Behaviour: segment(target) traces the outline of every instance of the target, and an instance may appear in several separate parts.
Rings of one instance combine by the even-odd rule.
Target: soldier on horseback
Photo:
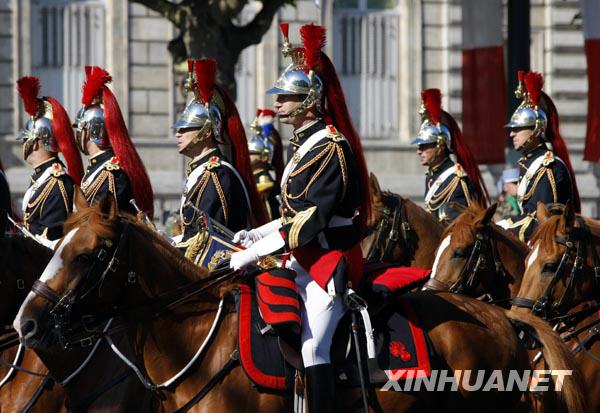
[[[275,150],[275,146],[271,138],[271,134],[267,135],[269,129],[259,124],[262,110],[257,110],[257,116],[250,126],[253,133],[248,142],[248,147],[250,156],[251,166],[258,192],[265,208],[268,220],[270,221],[279,217],[279,203],[277,199],[280,194],[279,182],[276,179],[276,172],[273,166],[273,161]]]
[[[30,117],[16,140],[23,143],[23,158],[34,170],[30,185],[23,198],[22,209],[24,226],[44,244],[50,246],[48,242],[61,238],[63,234],[63,224],[68,215],[72,212],[74,184],[79,184],[82,178],[83,168],[66,111],[57,100],[51,97],[38,98],[40,83],[36,77],[23,77],[17,81],[17,87],[27,112]],[[64,156],[68,169],[58,157],[59,151]]]
[[[365,222],[369,215],[369,193],[367,169],[359,139],[351,124],[346,104],[333,64],[321,50],[325,40],[325,27],[305,24],[300,30],[304,47],[291,48],[288,38],[288,25],[282,24],[284,39],[284,56],[292,58],[293,63],[285,70],[269,93],[277,96],[275,110],[281,121],[294,127],[288,153],[289,162],[284,171],[281,183],[282,199],[281,218],[249,231],[238,231],[234,240],[242,243],[247,249],[231,254],[231,268],[238,269],[256,262],[260,257],[282,250],[291,253],[286,265],[295,271],[302,312],[301,350],[306,374],[310,412],[333,412],[335,399],[335,379],[330,357],[330,349],[335,328],[345,311],[343,294],[349,281],[356,289],[362,276],[362,254],[359,242]]]
[[[77,115],[74,125],[80,151],[88,157],[89,163],[81,184],[81,188],[89,204],[99,201],[103,195],[107,193],[114,197],[120,210],[134,214],[138,212],[136,205],[148,216],[153,216],[153,193],[148,174],[131,140],[116,98],[107,85],[112,81],[111,75],[100,67],[85,66],[86,79],[82,89],[82,106]],[[135,199],[135,206],[130,202]]]
[[[514,232],[522,240],[528,239],[536,225],[535,215],[538,201],[546,204],[557,203],[564,204],[570,199],[577,212],[580,210],[580,202],[574,174],[566,145],[560,134],[558,113],[550,97],[542,91],[543,79],[541,74],[531,71],[525,76],[520,70],[519,75],[519,86],[515,94],[524,100],[511,117],[510,121],[506,126],[509,130],[515,149],[522,153],[519,163],[519,180],[517,190],[517,198],[520,210],[519,215],[498,222],[499,225]]]
[[[421,164],[428,167],[426,178],[425,206],[439,221],[445,224],[450,223],[467,207],[474,201],[485,204],[488,198],[487,191],[476,163],[469,149],[463,141],[462,134],[457,123],[451,115],[441,109],[441,94],[439,89],[428,89],[422,92],[422,104],[420,110],[423,121],[418,136],[410,143],[417,146],[417,151]],[[456,163],[451,158],[451,154],[458,158]]]
[[[176,240],[185,243],[199,231],[201,212],[213,220],[234,231],[245,229],[257,223],[263,223],[263,209],[258,197],[252,176],[245,133],[235,105],[224,89],[215,84],[217,64],[213,59],[188,60],[189,75],[186,85],[186,90],[195,94],[172,127],[176,130],[178,152],[192,159],[186,170],[187,177],[181,200],[180,215],[183,228],[181,239]]]

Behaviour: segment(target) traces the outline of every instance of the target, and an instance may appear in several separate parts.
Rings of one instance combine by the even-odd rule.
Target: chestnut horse
[[[0,325],[5,339],[9,339],[14,332],[10,325],[37,276],[42,272],[52,256],[52,251],[32,239],[16,235],[2,233],[0,240],[0,299]],[[30,406],[29,412],[53,412],[66,411],[64,407],[65,395],[63,389],[44,377],[33,375],[10,368],[6,363],[15,363],[22,368],[44,374],[48,371],[41,361],[32,350],[16,345],[3,351],[0,356],[4,362],[0,367],[0,411],[12,412],[22,411],[26,404]]]
[[[141,405],[149,396],[140,384],[112,353],[105,343],[101,343],[90,360],[79,373],[68,378],[82,366],[92,348],[74,349],[67,353],[69,357],[58,363],[50,352],[44,355],[44,363],[32,349],[24,349],[19,366],[27,370],[41,375],[36,375],[23,371],[14,371],[10,378],[0,390],[0,411],[23,411],[26,406],[30,406],[30,412],[51,412],[66,411],[65,402],[69,407],[69,411],[106,412],[118,412],[141,411]],[[12,235],[8,235],[0,241],[0,260],[3,270],[0,275],[0,319],[2,325],[9,325],[16,315],[19,308],[37,278],[43,271],[52,256],[53,252],[30,238]],[[13,348],[2,353],[3,360],[8,363],[13,363],[18,348]],[[46,364],[53,366],[52,377],[47,376],[48,370]],[[7,366],[1,373],[3,378],[10,370]],[[58,346],[53,346],[51,350],[56,351]],[[65,386],[56,383],[54,378]]]
[[[210,273],[193,265],[165,240],[134,219],[118,215],[114,200],[107,196],[95,206],[79,210],[65,224],[66,236],[61,240],[35,291],[23,304],[14,323],[26,345],[43,348],[50,334],[68,335],[79,333],[76,314],[89,314],[100,324],[109,317],[115,320],[115,332],[128,328],[137,354],[128,361],[143,382],[162,384],[153,386],[160,402],[161,411],[203,411],[288,412],[291,408],[291,395],[258,392],[237,365],[237,313],[230,293],[244,275],[223,268]],[[571,358],[559,339],[544,322],[528,314],[506,316],[506,310],[466,297],[450,294],[419,293],[406,295],[438,356],[440,368],[455,370],[520,371],[528,369],[527,350],[521,344],[513,325],[528,326],[544,344],[544,353],[552,369],[574,370]],[[502,392],[467,391],[461,384],[458,391],[438,392],[370,392],[369,403],[374,412],[437,412],[442,408],[447,412],[513,412],[522,393],[517,390]],[[576,370],[575,377],[566,381],[561,393],[566,411],[576,413],[586,411]],[[359,389],[338,388],[336,396],[337,411],[357,412],[361,410]],[[112,333],[110,329],[104,337],[108,340]],[[194,398],[199,402],[185,405]]]
[[[429,269],[433,265],[436,247],[439,243],[444,228],[434,216],[411,201],[396,194],[386,191],[382,191],[375,175],[370,173],[370,184],[372,200],[372,215],[367,227],[367,235],[362,242],[361,246],[367,260],[381,261],[406,266],[417,267]]]
[[[527,259],[527,263],[520,291],[513,300],[513,307],[516,311],[531,312],[547,320],[561,335],[575,356],[576,361],[582,372],[587,388],[589,411],[600,412],[600,350],[600,301],[600,223],[575,213],[569,202],[561,214],[552,216],[541,202],[536,210],[539,224],[529,241],[533,248]]]
[[[510,232],[496,225],[492,220],[498,204],[494,204],[487,209],[476,204],[472,204],[447,227],[437,250],[431,278],[423,288],[438,291],[447,291],[476,297],[487,296],[496,303],[510,306],[510,299],[519,291],[525,267],[525,259],[529,251],[527,245],[519,240]]]

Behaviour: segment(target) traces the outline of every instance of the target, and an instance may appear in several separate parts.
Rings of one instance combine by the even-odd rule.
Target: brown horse
[[[519,293],[513,300],[513,308],[517,311],[533,313],[547,320],[561,335],[572,351],[585,379],[588,390],[589,411],[600,412],[600,335],[598,329],[600,322],[599,305],[600,279],[600,222],[575,214],[571,205],[568,202],[562,214],[552,216],[543,204],[538,204],[537,217],[540,223],[530,238],[532,250],[526,261],[527,265]]]
[[[52,256],[52,251],[31,239],[21,236],[1,234],[0,245],[0,286],[0,324],[4,333],[3,338],[10,338],[12,330],[9,326],[37,276],[42,272]],[[64,405],[65,395],[61,387],[56,385],[42,377],[36,376],[12,369],[3,363],[0,367],[0,379],[3,383],[0,389],[0,411],[10,412],[23,410],[24,406],[31,405],[29,412],[54,412],[65,411]],[[22,368],[43,374],[47,373],[47,369],[41,361],[32,350],[20,348],[16,346],[1,352],[1,360],[11,364],[15,362]]]
[[[114,201],[109,196],[93,207],[79,210],[65,225],[66,235],[60,242],[33,295],[26,299],[14,324],[26,344],[39,348],[45,347],[45,338],[58,320],[60,334],[79,331],[74,323],[50,317],[51,313],[76,315],[78,311],[102,319],[102,313],[119,318],[115,330],[129,328],[137,355],[129,360],[144,381],[161,384],[181,372],[177,380],[156,390],[163,411],[173,411],[183,406],[208,384],[215,382],[200,402],[192,407],[193,411],[287,412],[291,406],[290,395],[258,392],[234,362],[237,346],[237,313],[229,292],[236,287],[241,275],[222,270],[210,273],[193,265],[166,241],[131,218],[118,216]],[[527,354],[504,310],[470,298],[449,294],[416,293],[405,297],[410,301],[440,360],[439,365],[453,372],[458,370],[521,371],[528,369]],[[457,392],[369,392],[372,411],[395,412],[433,412],[443,408],[447,412],[502,412],[513,411],[521,395],[520,391],[500,392],[467,391],[462,382]],[[570,356],[559,339],[546,324],[531,315],[511,316],[521,327],[528,326],[544,344],[544,353],[553,369],[574,369]],[[586,411],[578,380],[566,380],[562,392],[567,412],[577,413]],[[357,389],[337,388],[337,411],[360,411],[360,394]],[[216,318],[220,321],[205,351],[195,363],[188,364],[207,335]],[[221,317],[217,318],[222,303]]]
[[[372,216],[368,223],[367,234],[361,245],[366,259],[380,261],[407,266],[425,268],[431,268],[434,262],[435,250],[441,238],[443,227],[434,216],[409,200],[387,191],[382,191],[375,175],[370,173],[370,183],[372,199]]]
[[[525,265],[525,259],[529,251],[527,245],[520,241],[509,232],[491,222],[498,204],[494,204],[487,209],[476,204],[472,204],[445,230],[440,245],[437,250],[431,278],[423,288],[438,291],[448,291],[476,297],[486,296],[498,303],[509,305],[509,299],[516,295],[520,288]]]

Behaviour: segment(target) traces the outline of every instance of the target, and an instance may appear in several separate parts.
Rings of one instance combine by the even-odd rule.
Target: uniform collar
[[[428,169],[426,175],[429,177],[437,176],[448,168],[454,165],[454,162],[448,157],[446,157],[441,163]]]
[[[199,166],[207,162],[210,158],[214,156],[221,157],[220,151],[216,148],[212,148],[200,158],[196,160],[191,162],[186,169],[186,173],[188,174]]]
[[[59,158],[55,156],[39,164],[35,167],[34,168],[34,172],[31,176],[32,180],[37,180],[44,172],[47,168],[51,167],[54,163],[58,163],[62,165],[62,163],[59,159]]]
[[[89,164],[87,168],[87,172],[94,170],[104,163],[106,161],[110,159],[115,156],[113,151],[114,150],[111,149],[98,153],[94,155],[89,158]]]
[[[312,122],[297,129],[293,132],[293,136],[290,141],[294,145],[299,146],[307,139],[315,133],[325,128],[326,126],[322,119],[317,119]]]
[[[519,160],[519,164],[524,167],[540,156],[545,154],[548,150],[548,149],[542,142],[541,144],[537,146],[523,155]]]

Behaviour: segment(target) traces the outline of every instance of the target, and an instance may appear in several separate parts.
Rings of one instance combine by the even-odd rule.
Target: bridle
[[[381,215],[381,219],[377,225],[375,233],[375,239],[368,251],[367,256],[367,261],[392,261],[391,255],[394,247],[400,243],[407,253],[407,260],[401,264],[408,265],[415,253],[414,240],[410,238],[414,232],[409,223],[403,198],[398,195],[390,193],[385,193],[382,199],[383,206],[376,208]]]
[[[477,284],[478,275],[483,272],[489,270],[489,260],[485,257],[491,257],[493,264],[493,277],[504,284],[508,281],[507,272],[500,258],[496,241],[491,225],[487,224],[475,233],[475,241],[468,256],[457,280],[451,284],[432,278],[423,286],[423,290],[446,291],[459,294],[463,294],[476,293],[473,291]],[[453,258],[466,258],[467,254],[465,252],[453,251]]]
[[[542,296],[535,300],[523,297],[513,297],[513,306],[531,309],[533,313],[547,320],[558,318],[568,310],[567,305],[577,285],[583,281],[585,271],[584,267],[589,252],[592,259],[592,268],[594,276],[594,296],[598,298],[600,291],[600,260],[594,244],[594,236],[582,217],[577,216],[576,221],[580,226],[572,228],[564,237],[554,237],[556,244],[564,245],[565,249],[548,285]],[[567,285],[561,297],[556,301],[553,295],[557,282],[565,275],[567,262],[574,262],[568,276]],[[549,272],[543,271],[541,275],[543,276]]]
[[[72,289],[61,295],[41,281],[35,283],[32,291],[54,305],[50,312],[53,318],[60,341],[64,348],[69,348],[75,345],[86,347],[105,339],[111,349],[136,375],[146,389],[155,392],[168,387],[177,382],[187,373],[193,364],[205,354],[221,323],[226,295],[221,300],[210,331],[194,356],[185,367],[170,379],[160,384],[155,384],[130,360],[117,348],[111,337],[115,332],[126,330],[127,326],[111,327],[112,321],[121,314],[144,311],[145,318],[158,318],[177,306],[201,293],[217,286],[226,281],[231,281],[237,272],[229,269],[228,260],[209,273],[207,277],[173,289],[138,303],[121,306],[112,306],[108,311],[80,316],[80,320],[72,321],[72,308],[94,292],[101,296],[101,288],[106,279],[121,270],[129,268],[131,251],[129,239],[132,225],[127,219],[119,219],[117,224],[120,230],[120,235],[116,243],[109,240],[103,240],[94,257],[94,261],[80,282]],[[201,400],[234,368],[239,364],[239,353],[235,349],[225,364],[200,390],[195,396],[176,412],[185,412]],[[134,271],[128,270],[126,283],[134,284],[138,281]],[[71,338],[82,330],[83,337]],[[99,325],[104,327],[101,329],[95,328]]]

